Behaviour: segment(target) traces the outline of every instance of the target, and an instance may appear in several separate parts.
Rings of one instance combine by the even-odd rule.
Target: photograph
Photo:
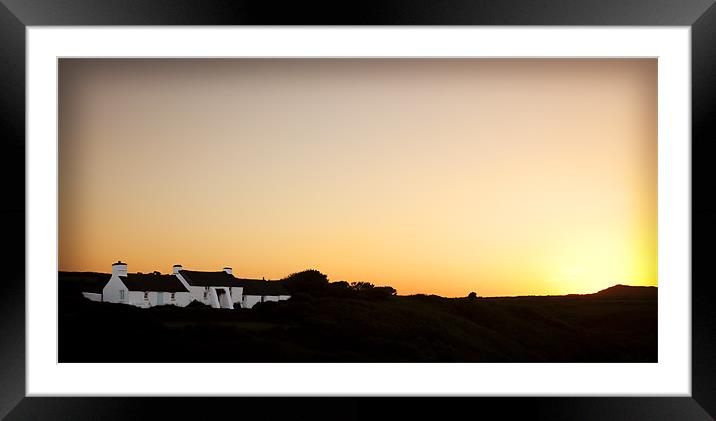
[[[240,58],[61,58],[57,60],[58,108],[58,272],[58,287],[58,363],[658,363],[658,60],[654,58],[492,58],[244,57]]]
[[[284,4],[237,1],[0,0],[0,130],[3,142],[3,234],[9,244],[0,321],[0,419],[10,421],[235,418],[428,419],[496,414],[507,420],[712,420],[716,418],[716,290],[703,262],[716,233],[716,217],[707,192],[716,103],[716,0],[499,2],[476,1]]]

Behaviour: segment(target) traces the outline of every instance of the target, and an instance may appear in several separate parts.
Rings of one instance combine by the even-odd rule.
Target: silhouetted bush
[[[196,300],[192,300],[186,307],[186,308],[193,309],[211,309],[211,306],[200,302]]]
[[[272,301],[265,301],[263,302],[259,302],[255,304],[252,308],[252,310],[260,315],[263,314],[268,314],[273,312],[280,303]]]
[[[291,295],[290,301],[299,302],[311,301],[314,297],[312,295],[305,292],[297,292]]]
[[[393,288],[389,286],[383,286],[381,287],[374,287],[368,290],[364,291],[364,293],[368,298],[375,299],[385,299],[385,298],[397,295],[397,291]]]
[[[474,292],[470,292],[467,297],[470,300],[474,300],[478,298],[477,294]]]

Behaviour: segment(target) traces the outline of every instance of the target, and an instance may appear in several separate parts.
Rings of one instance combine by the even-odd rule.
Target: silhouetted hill
[[[316,293],[297,291],[289,301],[259,303],[253,309],[221,310],[203,307],[179,308],[170,305],[144,309],[125,305],[93,302],[81,297],[79,286],[92,281],[75,274],[67,277],[60,273],[59,362],[657,362],[657,298],[619,299],[597,294],[577,296],[482,298],[446,298],[433,295],[395,296],[393,291],[361,284],[306,282]]]
[[[630,286],[618,284],[590,295],[603,298],[633,298],[656,299],[658,292],[657,287],[645,286]]]

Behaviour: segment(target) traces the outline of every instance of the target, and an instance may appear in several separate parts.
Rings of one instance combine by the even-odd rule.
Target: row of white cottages
[[[104,287],[98,290],[82,292],[86,298],[95,301],[127,304],[145,308],[160,305],[173,305],[184,307],[193,301],[197,301],[215,308],[252,308],[257,302],[286,300],[291,297],[281,283],[274,281],[247,279],[240,279],[233,276],[232,269],[227,267],[217,272],[208,272],[184,270],[181,265],[174,265],[172,275],[164,275],[157,272],[150,274],[128,273],[126,263],[119,261],[112,265],[112,275]]]

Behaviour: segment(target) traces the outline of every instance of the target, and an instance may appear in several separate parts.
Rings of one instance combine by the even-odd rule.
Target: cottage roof
[[[87,292],[101,294],[104,288],[110,279],[111,275],[106,273],[84,272],[60,272],[59,279],[62,281],[68,281],[80,283],[82,284],[81,288],[83,292]]]
[[[182,282],[175,275],[147,274],[129,274],[126,276],[120,276],[120,278],[126,287],[131,291],[147,291],[170,292],[188,292],[188,291]]]
[[[207,272],[197,271],[181,270],[179,272],[189,285],[194,286],[207,287],[240,287],[238,281],[234,276],[223,271],[215,272]]]
[[[238,279],[239,283],[243,288],[243,295],[273,296],[284,295],[289,295],[289,293],[284,286],[282,282],[278,281],[272,281],[249,279]]]
[[[86,285],[82,287],[82,291],[85,292],[101,294],[102,293],[104,288],[107,283],[107,280],[104,281],[99,283],[89,283]]]

